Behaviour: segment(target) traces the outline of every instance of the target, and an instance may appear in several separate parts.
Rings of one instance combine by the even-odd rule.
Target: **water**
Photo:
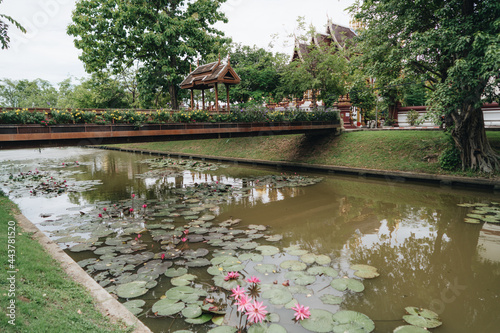
[[[462,222],[472,208],[458,207],[459,203],[484,203],[499,202],[500,198],[493,193],[384,181],[376,181],[362,178],[318,175],[324,178],[322,182],[312,186],[274,189],[268,187],[248,189],[248,195],[218,206],[216,221],[224,221],[230,218],[240,218],[242,228],[254,224],[268,226],[272,234],[282,235],[284,239],[274,244],[282,249],[295,244],[312,253],[327,255],[333,259],[331,266],[339,271],[339,276],[352,276],[351,265],[363,263],[375,266],[380,274],[378,278],[364,280],[365,290],[361,293],[344,292],[342,304],[332,308],[353,310],[366,314],[376,323],[375,332],[390,332],[403,323],[404,307],[413,306],[430,309],[438,313],[444,325],[430,331],[439,333],[450,332],[497,332],[500,322],[500,226],[491,223],[469,224]],[[241,186],[247,177],[273,174],[280,175],[281,171],[261,168],[248,168],[235,165],[207,173],[184,171],[179,175],[160,177],[135,177],[149,170],[147,163],[137,163],[152,156],[75,148],[7,151],[0,152],[0,161],[4,171],[40,170],[51,169],[81,171],[72,176],[78,180],[99,180],[101,184],[95,186],[95,190],[65,194],[50,198],[23,195],[13,198],[27,217],[47,232],[56,228],[41,225],[45,220],[40,213],[66,214],[70,211],[90,212],[96,202],[106,201],[111,203],[130,198],[132,193],[142,200],[166,200],[171,186],[184,187],[197,183],[210,182],[228,183]],[[152,318],[144,312],[138,317],[156,332],[168,332],[185,327],[183,321]],[[172,285],[162,276],[157,287],[145,295],[148,309]],[[282,324],[290,332],[304,331],[299,325],[292,322],[291,310],[278,309]],[[333,309],[304,295],[299,295],[298,301],[314,308]],[[318,295],[329,283],[329,279],[319,278],[313,289]],[[91,252],[69,253],[77,260],[92,257]],[[203,269],[193,269],[200,279],[209,278]],[[266,277],[269,284],[274,279],[284,281],[283,275]],[[278,259],[267,256],[263,262],[270,263]],[[196,326],[195,331],[205,331],[206,327]],[[78,165],[68,166],[71,161],[78,161]],[[153,241],[145,235],[145,241]],[[192,244],[194,248],[204,246]],[[283,254],[281,260],[289,258]],[[234,316],[229,320],[234,324]]]

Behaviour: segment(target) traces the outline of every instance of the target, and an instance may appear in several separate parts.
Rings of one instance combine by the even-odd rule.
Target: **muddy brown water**
[[[350,264],[365,263],[377,267],[381,277],[364,281],[365,289],[362,293],[346,293],[342,304],[336,308],[363,312],[375,322],[375,332],[390,332],[401,325],[405,307],[412,306],[430,309],[439,314],[444,325],[429,331],[438,333],[477,332],[498,332],[500,322],[500,224],[466,224],[464,219],[471,209],[456,206],[460,203],[488,203],[500,201],[498,193],[352,177],[311,174],[324,180],[313,186],[275,189],[250,189],[248,197],[221,206],[216,220],[223,221],[229,217],[240,218],[243,225],[260,224],[268,226],[273,233],[283,235],[283,239],[275,245],[281,248],[296,244],[313,253],[329,255],[333,260],[332,266],[343,275],[348,275]],[[80,161],[79,172],[72,177],[83,180],[94,179],[102,182],[96,189],[80,193],[65,194],[52,198],[35,197],[27,195],[12,198],[28,218],[36,224],[43,222],[42,213],[62,214],[76,207],[90,205],[98,201],[116,201],[129,198],[132,193],[144,199],[162,199],[165,195],[164,187],[169,183],[179,187],[195,183],[217,181],[241,185],[242,178],[271,174],[281,174],[280,170],[268,168],[253,168],[234,165],[207,173],[185,171],[183,175],[169,179],[139,178],[135,176],[148,170],[147,164],[137,162],[153,157],[146,155],[76,148],[0,151],[0,163],[5,171],[17,172],[22,170],[49,169],[66,161]],[[159,320],[143,314],[138,317],[155,332],[168,332],[183,328],[182,320]],[[150,305],[169,285],[161,280],[157,289],[145,295]],[[300,326],[280,323],[291,332],[304,331]],[[77,260],[90,257],[85,254],[70,254]]]

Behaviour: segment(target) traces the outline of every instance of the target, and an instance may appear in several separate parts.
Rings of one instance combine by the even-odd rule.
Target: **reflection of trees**
[[[401,244],[396,245],[390,240],[380,241],[372,246],[361,246],[352,249],[349,260],[353,263],[369,263],[379,268],[382,277],[372,280],[365,280],[366,288],[363,299],[347,297],[344,307],[365,313],[376,320],[388,320],[402,318],[405,306],[416,306],[438,310],[445,324],[438,332],[451,332],[494,331],[492,326],[500,324],[500,319],[493,309],[498,306],[498,297],[500,290],[498,283],[498,273],[492,276],[492,264],[482,263],[475,257],[480,227],[463,223],[466,211],[455,208],[456,202],[449,202],[446,209],[421,209],[419,217],[430,223],[435,223],[436,232],[426,237],[418,237],[414,232]],[[398,326],[397,322],[379,322],[378,326],[381,332],[391,330]]]

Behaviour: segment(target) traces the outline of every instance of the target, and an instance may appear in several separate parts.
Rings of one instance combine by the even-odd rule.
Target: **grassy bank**
[[[31,239],[30,234],[25,232],[15,223],[15,232],[8,234],[14,230],[8,226],[14,224],[13,212],[17,209],[8,198],[0,194],[0,254],[3,273],[0,281],[1,291],[1,299],[0,332],[97,332],[129,332],[126,328],[113,324],[94,308],[93,300],[87,291],[80,285],[70,280],[57,262],[48,255],[36,240]],[[14,313],[8,307],[12,300],[15,300],[15,318],[6,316],[7,313]],[[7,278],[15,275],[15,289]],[[9,238],[15,252],[8,253],[8,246]],[[13,267],[16,273],[9,273]]]
[[[340,136],[314,137],[298,135],[220,139],[189,141],[143,143],[116,145],[123,147],[190,154],[201,154],[205,155],[295,162],[398,171],[419,172],[435,174],[449,174],[469,176],[475,176],[475,173],[457,171],[451,172],[442,170],[439,165],[438,160],[439,155],[449,146],[449,140],[443,132],[437,131],[362,131],[345,133]],[[500,132],[488,132],[488,137],[493,147],[500,153]]]

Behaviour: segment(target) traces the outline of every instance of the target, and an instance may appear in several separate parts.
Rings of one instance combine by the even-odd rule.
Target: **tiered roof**
[[[229,57],[227,63],[221,63],[220,57],[218,61],[199,66],[186,77],[180,86],[183,89],[196,89],[203,90],[213,88],[216,83],[233,84],[238,84],[241,80],[237,73],[231,68]]]

